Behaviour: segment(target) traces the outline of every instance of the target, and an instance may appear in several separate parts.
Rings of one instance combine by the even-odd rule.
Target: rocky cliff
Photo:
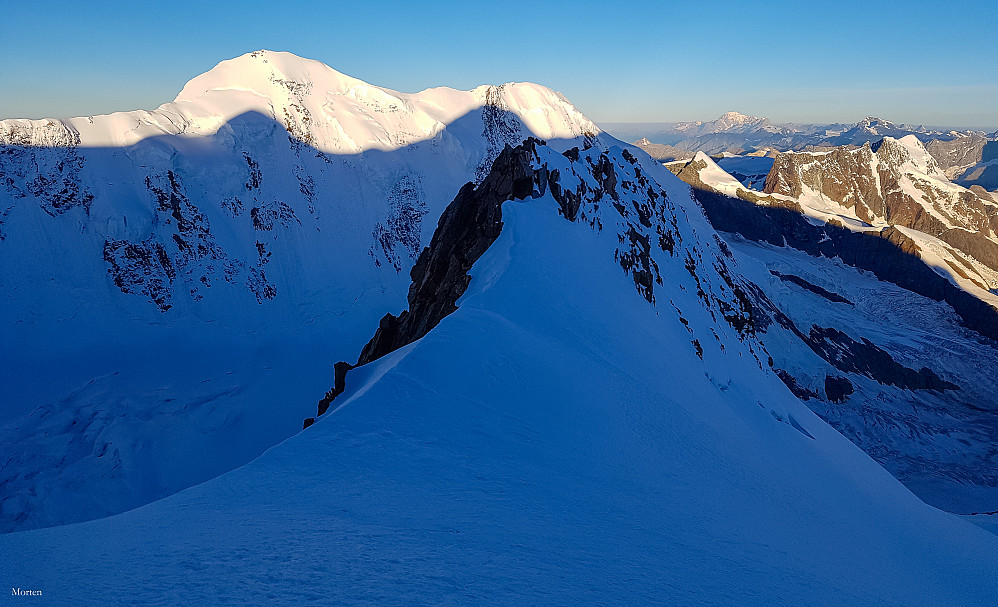
[[[635,291],[650,304],[676,314],[688,331],[694,354],[703,360],[706,348],[726,349],[715,330],[707,334],[689,322],[674,298],[665,303],[656,297],[668,275],[687,283],[699,306],[706,310],[714,322],[726,322],[746,344],[760,366],[768,354],[756,340],[748,286],[728,267],[729,261],[719,241],[707,239],[692,226],[693,221],[683,205],[692,201],[677,203],[629,151],[618,148],[575,148],[557,155],[544,142],[530,138],[520,146],[504,149],[481,184],[467,183],[442,215],[430,243],[413,266],[408,297],[409,308],[397,316],[389,314],[382,318],[374,336],[362,350],[355,365],[339,362],[334,386],[319,403],[317,414],[322,416],[345,387],[344,379],[348,370],[372,362],[423,337],[443,319],[458,308],[457,302],[471,283],[470,268],[501,234],[503,202],[529,199],[533,205],[553,201],[564,220],[585,225],[598,232],[611,229],[619,246],[614,250],[614,261],[631,280]],[[314,417],[304,420],[306,429],[314,423]]]
[[[998,205],[990,198],[954,184],[947,179],[936,161],[913,135],[899,140],[886,138],[873,145],[866,144],[857,149],[838,148],[826,153],[783,153],[777,157],[765,183],[764,193],[786,196],[818,209],[835,210],[873,227],[897,226],[912,229],[938,239],[993,270],[998,270]],[[987,283],[978,285],[987,290],[998,285]],[[954,271],[964,271],[955,266]]]

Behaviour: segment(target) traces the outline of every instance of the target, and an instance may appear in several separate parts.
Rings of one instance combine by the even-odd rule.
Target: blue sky
[[[729,110],[797,122],[854,122],[869,114],[900,122],[998,128],[998,61],[993,50],[998,2],[827,2],[823,6],[800,2],[554,2],[506,0],[499,2],[267,2],[247,0],[237,3],[189,2],[9,0],[2,8],[0,43],[0,118],[84,115],[157,106],[174,98],[186,81],[221,61],[260,48],[295,52],[377,85],[408,92],[442,84],[465,90],[484,83],[532,80],[560,91],[595,121],[640,122],[709,119]]]

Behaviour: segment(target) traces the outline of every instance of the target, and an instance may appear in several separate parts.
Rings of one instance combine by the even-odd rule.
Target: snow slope
[[[723,275],[732,265],[687,189],[649,159],[633,164],[619,149],[583,151],[575,163],[541,147],[534,166],[557,169],[565,187],[587,183],[578,221],[566,221],[553,190],[536,186],[532,197],[502,204],[503,232],[472,268],[472,280],[456,311],[420,340],[347,374],[347,389],[318,423],[237,470],[137,510],[96,521],[0,536],[0,553],[19,556],[5,567],[5,581],[14,587],[42,589],[48,602],[173,604],[196,599],[217,604],[271,603],[384,604],[984,605],[997,593],[998,537],[923,504],[864,454],[808,411],[757,358],[758,342],[723,319],[724,305],[732,296]],[[632,229],[636,239],[676,226],[673,248],[650,244],[649,255],[662,279],[650,301],[620,262]],[[658,199],[633,185],[640,170]],[[655,213],[644,216],[633,204],[642,201]]]
[[[562,148],[598,141],[599,130],[559,94],[537,85],[514,83],[459,91],[441,87],[409,95],[374,86],[288,53],[258,51],[224,62],[188,83],[175,100],[156,109],[66,120],[0,120],[0,316],[0,386],[0,531],[65,523],[114,513],[151,501],[240,465],[298,430],[332,380],[332,362],[354,353],[368,337],[366,327],[386,313],[404,308],[409,268],[433,231],[438,216],[463,183],[481,178],[503,147],[535,134]]]
[[[765,194],[739,186],[706,156],[698,161],[668,165],[695,187],[711,219],[742,263],[742,272],[753,284],[754,315],[777,370],[788,385],[810,408],[865,450],[929,504],[957,513],[992,512],[998,507],[998,482],[993,465],[998,429],[993,369],[998,362],[995,335],[997,298],[966,278],[972,258],[939,239],[905,226],[871,227],[829,196],[814,194],[797,199],[782,193]],[[846,165],[812,153],[806,182],[832,190],[831,184],[860,183],[864,176],[843,169]],[[899,167],[907,174],[932,172],[932,159],[926,156],[898,154],[900,160],[884,171]],[[851,157],[863,156],[861,151],[844,153]],[[795,183],[783,173],[777,178]]]
[[[998,508],[998,475],[992,463],[998,442],[998,414],[993,397],[998,387],[993,371],[998,364],[998,344],[962,326],[948,304],[931,300],[828,257],[816,257],[794,249],[749,241],[735,234],[724,234],[725,240],[735,253],[742,274],[758,286],[783,317],[766,308],[775,318],[761,333],[777,369],[782,369],[811,409],[868,453],[927,503],[955,513],[990,512]],[[941,391],[904,385],[886,372],[885,364],[853,369],[831,357],[822,357],[787,327],[788,322],[807,335],[815,328],[841,332],[841,360],[848,361],[861,344],[880,349],[900,365],[916,370],[926,368],[959,388]],[[828,377],[848,380],[852,393],[831,399]]]

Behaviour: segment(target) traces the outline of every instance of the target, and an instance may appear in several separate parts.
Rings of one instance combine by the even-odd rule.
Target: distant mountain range
[[[990,134],[982,131],[933,128],[919,125],[897,124],[871,115],[853,125],[837,123],[822,125],[777,124],[768,119],[728,111],[715,120],[641,125],[607,123],[602,126],[619,138],[630,140],[656,158],[669,161],[692,158],[697,151],[711,155],[730,154],[773,155],[779,152],[824,150],[840,146],[860,146],[866,143],[874,143],[886,137],[897,139],[912,135],[922,142],[948,177],[967,187],[976,184],[990,190],[998,189],[998,141],[998,130]]]

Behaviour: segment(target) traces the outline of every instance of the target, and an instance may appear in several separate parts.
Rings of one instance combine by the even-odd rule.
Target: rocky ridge
[[[917,138],[908,136],[901,140],[885,138],[873,145],[865,144],[857,149],[837,148],[828,153],[783,153],[776,158],[762,191],[766,194],[786,196],[807,205],[854,217],[866,225],[879,228],[894,226],[918,231],[948,245],[951,271],[986,291],[998,287],[998,236],[998,205],[991,198],[953,184]],[[967,258],[985,267],[977,269]]]
[[[411,270],[412,283],[408,295],[409,308],[398,315],[388,314],[381,320],[375,335],[362,350],[355,364],[339,362],[334,386],[319,403],[317,415],[322,416],[344,388],[347,371],[372,362],[424,336],[457,307],[457,302],[470,283],[469,270],[502,232],[502,203],[534,198],[536,204],[550,196],[565,220],[584,224],[597,231],[614,230],[619,244],[613,259],[633,281],[634,288],[650,305],[659,306],[655,291],[663,285],[664,276],[684,272],[701,305],[715,321],[726,322],[747,345],[761,366],[766,351],[756,339],[748,288],[729,268],[718,242],[704,241],[691,226],[684,207],[676,204],[653,178],[645,173],[633,154],[619,148],[574,148],[558,156],[543,141],[529,139],[520,146],[504,149],[481,184],[467,183],[442,215],[432,239]],[[716,331],[712,331],[713,340],[695,330],[672,299],[669,305],[690,333],[692,348],[700,359],[713,341],[724,352],[724,345]],[[303,427],[311,426],[316,418],[307,418]]]

